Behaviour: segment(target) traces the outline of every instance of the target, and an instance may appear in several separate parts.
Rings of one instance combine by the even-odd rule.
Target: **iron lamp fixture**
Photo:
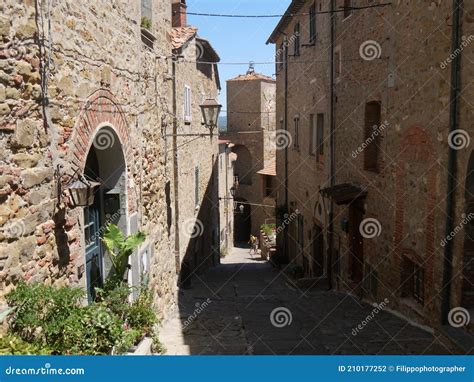
[[[94,203],[94,195],[96,188],[100,186],[100,183],[90,180],[81,175],[72,178],[70,182],[66,186],[66,190],[68,191],[71,198],[71,203],[73,208],[80,207],[88,207]]]
[[[208,97],[200,106],[204,122],[205,125],[209,128],[211,132],[216,127],[218,123],[218,119],[222,106],[214,99]]]

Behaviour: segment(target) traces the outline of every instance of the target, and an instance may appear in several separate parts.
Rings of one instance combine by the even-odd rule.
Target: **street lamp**
[[[80,175],[75,179],[73,178],[69,184],[66,187],[70,195],[73,208],[80,207],[86,207],[92,205],[94,202],[94,195],[95,189],[101,184],[87,179],[84,176]]]
[[[209,98],[204,101],[200,106],[204,121],[204,123],[210,130],[212,135],[212,130],[216,127],[218,123],[218,119],[222,106],[214,99]]]

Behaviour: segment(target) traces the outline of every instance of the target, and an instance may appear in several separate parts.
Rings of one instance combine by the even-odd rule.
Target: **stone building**
[[[210,62],[216,63],[221,59],[208,41],[198,36],[198,28],[187,25],[185,0],[172,0],[173,12],[171,39],[174,55],[178,58],[174,65],[176,75],[175,90],[177,101],[175,138],[172,144],[176,162],[175,191],[175,226],[179,227],[177,234],[175,248],[178,264],[183,263],[181,284],[189,285],[193,272],[200,272],[210,266],[217,265],[219,261],[219,226],[218,177],[218,137],[217,128],[212,132],[204,125],[199,105],[207,99],[216,99],[220,90],[220,83],[217,64],[203,64]]]
[[[234,198],[232,193],[236,191],[236,186],[234,182],[234,167],[237,156],[232,150],[234,144],[226,140],[219,140],[218,175],[219,189],[218,193],[219,197],[219,219],[220,241],[220,253],[224,256],[229,253],[233,245],[234,223]]]
[[[419,323],[432,327],[452,322],[455,312],[462,312],[466,326],[473,312],[472,219],[472,167],[474,161],[471,140],[474,131],[471,106],[473,69],[473,4],[465,2],[459,19],[452,2],[398,2],[387,6],[373,1],[368,9],[353,9],[350,1],[294,0],[288,9],[288,13],[305,15],[283,18],[268,41],[276,45],[277,63],[277,120],[284,120],[284,128],[292,137],[292,147],[277,152],[277,164],[279,179],[278,203],[290,210],[295,207],[304,214],[288,227],[288,241],[279,240],[280,248],[288,248],[290,260],[303,266],[314,247],[323,248],[324,273],[333,287],[375,302],[388,298],[392,309]],[[318,163],[319,156],[312,157],[312,135],[316,129],[316,150],[322,145],[323,163]],[[322,239],[313,240],[309,228],[315,221],[322,229]],[[318,125],[319,113],[324,114],[324,124]],[[285,151],[287,155],[287,177],[285,177]],[[316,114],[316,128],[310,120]],[[288,85],[285,97],[286,78]]]
[[[21,280],[59,285],[80,285],[88,292],[89,300],[94,299],[94,288],[100,286],[112,268],[100,239],[107,223],[116,223],[126,235],[141,230],[148,238],[131,259],[129,282],[137,286],[146,272],[156,296],[156,306],[162,314],[174,304],[180,264],[192,242],[177,235],[176,222],[183,230],[175,206],[180,206],[180,219],[195,218],[199,211],[195,206],[204,204],[208,189],[213,190],[213,172],[217,143],[206,145],[201,160],[196,161],[189,153],[190,147],[179,151],[176,162],[173,155],[182,140],[173,134],[175,129],[200,133],[205,130],[199,123],[199,91],[195,92],[189,108],[194,123],[187,125],[186,115],[175,110],[183,110],[184,78],[188,78],[191,86],[215,96],[217,81],[194,66],[172,59],[172,6],[170,0],[145,0],[133,3],[121,0],[86,3],[70,1],[57,2],[43,1],[36,9],[34,1],[20,2],[7,0],[1,3],[0,30],[2,42],[0,55],[0,299]],[[86,208],[73,206],[66,190],[71,180],[83,177],[101,183],[94,191],[94,203]],[[195,190],[193,177],[176,189],[175,176],[192,172],[199,167],[199,185],[196,189],[196,200],[191,203],[184,196],[182,206],[176,198],[180,192],[185,195]],[[211,228],[217,219],[217,210],[201,221]],[[190,56],[195,53],[194,40],[189,45]],[[207,52],[215,52],[203,41]],[[199,234],[212,236],[205,229]],[[173,61],[177,72],[173,77]]]
[[[220,134],[220,139],[229,140],[235,145],[232,150],[238,156],[235,165],[235,175],[238,185],[235,199],[238,206],[235,211],[234,230],[234,239],[236,243],[248,242],[250,234],[257,235],[262,224],[275,222],[275,208],[273,192],[267,195],[263,182],[265,178],[257,173],[272,163],[275,159],[275,81],[270,77],[257,73],[251,67],[245,75],[241,75],[227,81],[227,131]]]

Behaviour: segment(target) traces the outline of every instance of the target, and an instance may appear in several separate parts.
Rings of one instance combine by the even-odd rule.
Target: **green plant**
[[[0,355],[51,355],[51,349],[39,345],[26,342],[18,336],[12,334],[8,334],[5,336],[0,338]]]
[[[147,17],[142,17],[141,22],[141,27],[146,29],[151,30],[152,23],[150,19]]]
[[[130,294],[132,290],[128,285],[122,282],[115,282],[108,280],[110,281],[106,281],[104,287],[101,289],[97,289],[97,301],[111,310],[115,314],[123,320],[125,320],[127,316],[130,307],[129,298]]]
[[[127,268],[129,258],[137,247],[143,243],[146,237],[143,233],[139,232],[126,237],[115,224],[108,224],[103,239],[102,239],[108,251],[114,270],[114,274],[111,280],[114,281],[123,281],[123,277]]]
[[[274,233],[275,229],[276,229],[276,225],[274,224],[262,224],[260,227],[261,230],[268,236]]]
[[[20,282],[15,290],[8,294],[6,298],[9,306],[16,308],[10,318],[9,325],[10,331],[16,334],[25,341],[37,344],[41,346],[47,346],[51,347],[53,351],[62,351],[63,330],[66,320],[80,309],[80,303],[84,296],[83,290],[76,288],[62,288],[40,284],[30,285]]]
[[[140,292],[139,296],[131,305],[128,311],[127,318],[127,322],[132,329],[137,329],[143,334],[151,334],[153,331],[153,325],[158,322],[156,314],[153,308],[153,297],[150,289],[143,287]]]
[[[109,309],[99,304],[92,304],[83,308],[74,315],[70,316],[65,322],[63,334],[64,336],[64,347],[65,353],[84,355],[94,355],[109,354],[114,346],[122,341],[124,337],[124,331],[123,322]]]

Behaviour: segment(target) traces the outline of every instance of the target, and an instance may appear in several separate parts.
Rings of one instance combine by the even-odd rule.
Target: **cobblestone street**
[[[449,350],[431,334],[386,311],[381,311],[361,330],[353,336],[353,331],[375,308],[359,301],[356,297],[330,291],[301,291],[292,287],[290,279],[267,263],[253,259],[246,249],[234,248],[233,252],[223,260],[221,265],[200,276],[194,276],[191,289],[180,290],[179,301],[180,312],[164,324],[160,337],[169,355],[185,354],[227,354],[231,355],[246,354],[291,354],[296,355],[317,354],[450,354]],[[280,314],[280,322],[276,316],[273,326],[270,316],[273,310],[286,307],[291,315]],[[280,327],[279,323],[288,325]]]

